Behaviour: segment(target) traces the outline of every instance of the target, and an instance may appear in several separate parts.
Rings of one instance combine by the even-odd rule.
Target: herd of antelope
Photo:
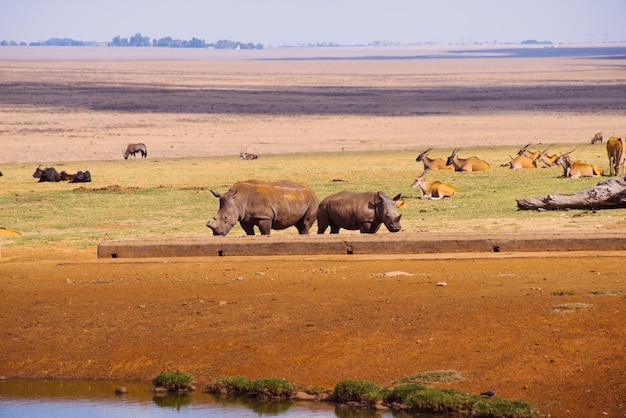
[[[485,161],[474,156],[464,159],[457,156],[459,149],[454,149],[449,157],[445,160],[441,158],[429,158],[428,153],[433,150],[430,148],[418,155],[416,162],[423,162],[424,170],[412,184],[411,188],[419,188],[422,192],[422,199],[439,199],[455,196],[457,192],[454,186],[437,181],[427,181],[424,177],[428,172],[437,170],[472,171],[483,171],[490,170],[490,165]],[[510,161],[500,166],[512,169],[528,169],[537,168],[540,163],[545,167],[551,167],[560,165],[563,169],[563,177],[570,178],[592,177],[605,175],[604,171],[597,165],[584,162],[580,160],[573,160],[570,156],[574,149],[566,153],[549,155],[547,149],[540,151],[532,151],[528,149],[531,144],[527,145],[520,149],[515,157],[509,156]],[[625,139],[611,136],[606,142],[607,153],[609,161],[609,176],[618,176],[623,170],[626,162]],[[603,138],[602,132],[597,132],[590,143],[594,144],[602,144]]]

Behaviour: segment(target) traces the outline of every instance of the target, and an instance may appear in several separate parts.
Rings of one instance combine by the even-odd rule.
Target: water
[[[334,403],[281,401],[261,401],[239,398],[226,398],[203,393],[157,395],[150,392],[152,385],[148,382],[129,382],[16,379],[0,381],[0,418],[84,418],[132,417],[169,418],[221,417],[219,418],[242,417],[278,416],[282,418],[301,417],[376,418],[406,417],[410,416],[399,412],[386,411],[382,412],[345,410],[338,408]],[[115,395],[115,389],[118,385],[128,388],[128,393],[123,395]]]

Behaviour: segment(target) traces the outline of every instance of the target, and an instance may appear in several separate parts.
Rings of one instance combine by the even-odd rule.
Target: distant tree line
[[[108,46],[117,47],[158,47],[181,48],[204,48],[227,49],[264,49],[262,44],[245,43],[229,40],[220,40],[215,43],[207,43],[204,39],[193,38],[189,40],[174,39],[168,36],[160,39],[151,39],[146,36],[142,36],[140,32],[129,38],[123,38],[119,36],[114,37]]]
[[[160,39],[151,39],[138,33],[129,38],[123,38],[117,35],[106,45],[112,47],[158,47],[181,48],[204,48],[227,49],[263,49],[263,45],[259,43],[243,43],[238,41],[226,40],[220,40],[214,43],[208,43],[204,40],[196,38],[189,40],[174,39],[168,36]],[[89,46],[98,45],[101,43],[95,42],[88,42],[64,38],[50,38],[49,40],[28,43],[2,40],[0,46]]]

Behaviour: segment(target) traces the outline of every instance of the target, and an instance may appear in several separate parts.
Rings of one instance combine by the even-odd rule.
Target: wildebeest
[[[347,191],[343,191],[329,196],[322,200],[317,211],[318,234],[323,234],[330,225],[331,234],[337,234],[341,228],[349,230],[358,230],[362,233],[376,233],[383,223],[391,233],[401,230],[400,220],[401,216],[396,210],[396,202],[383,191],[358,193]]]
[[[91,182],[91,176],[89,171],[85,171],[79,171],[75,174],[72,177],[69,182],[70,183],[82,183]]]
[[[603,139],[603,135],[602,132],[597,132],[594,136],[591,141],[591,144],[595,144],[598,143],[602,144]]]
[[[212,230],[214,235],[225,236],[238,221],[247,235],[254,235],[254,225],[258,227],[262,235],[269,235],[271,229],[280,230],[295,226],[300,234],[308,234],[316,218],[319,201],[311,189],[305,184],[286,180],[270,183],[255,180],[236,182],[226,193],[222,194],[211,191],[214,196],[220,198],[220,207],[214,218],[208,221],[206,226]]]
[[[248,153],[246,151],[248,147],[247,147],[241,151],[240,154],[240,158],[243,160],[252,160],[259,159],[260,157],[260,156],[256,154]]]
[[[132,155],[133,157],[137,156],[135,154],[139,152],[140,153],[142,158],[147,158],[147,148],[145,144],[141,143],[132,143],[127,145],[126,149],[123,153],[124,159],[128,159],[128,157]]]
[[[47,167],[44,169],[37,167],[33,175],[34,178],[39,178],[38,182],[60,182],[60,176],[58,172],[52,167]]]
[[[620,174],[621,167],[624,165],[626,152],[624,151],[625,146],[623,138],[614,137],[610,137],[607,141],[606,145],[608,158],[609,158],[610,176],[616,176]]]
[[[69,181],[77,174],[72,174],[68,173],[65,171],[61,171],[59,174],[61,182],[62,181]]]
[[[459,149],[453,150],[451,155],[447,159],[446,165],[450,166],[454,166],[455,171],[485,171],[490,169],[490,165],[486,162],[474,156],[464,159],[458,158],[456,155]]]

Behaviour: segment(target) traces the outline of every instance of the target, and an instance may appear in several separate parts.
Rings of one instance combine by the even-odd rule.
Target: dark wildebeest
[[[330,225],[331,234],[339,233],[340,227],[349,230],[358,230],[362,233],[376,233],[383,223],[391,233],[401,230],[400,220],[401,216],[396,209],[396,202],[383,191],[358,193],[347,191],[343,191],[326,197],[320,204],[317,214],[318,234],[323,234]]]
[[[33,174],[33,177],[39,179],[38,182],[60,182],[60,176],[58,172],[52,167],[47,167],[44,169],[38,167]]]
[[[134,158],[136,153],[141,153],[142,158],[147,158],[147,149],[145,144],[141,143],[137,143],[133,144],[128,144],[128,145],[126,149],[123,153],[124,159],[128,159],[128,158],[131,154]]]
[[[79,171],[73,176],[69,182],[70,183],[82,183],[91,182],[91,178],[90,173],[87,169],[87,171]]]
[[[59,174],[61,182],[62,181],[69,181],[77,174],[72,174],[68,173],[65,171],[61,171]]]
[[[220,209],[214,217],[205,224],[213,231],[213,235],[225,236],[238,221],[247,235],[254,235],[254,225],[258,227],[262,235],[269,235],[271,229],[280,230],[295,226],[300,234],[308,234],[311,227],[315,221],[319,202],[312,190],[307,185],[284,180],[272,183],[267,183],[256,180],[236,182],[226,193],[220,194],[211,190],[214,196],[220,198]]]
[[[243,160],[253,160],[261,158],[258,156],[260,155],[249,153],[246,152],[246,151],[248,147],[247,147],[241,151],[240,154],[240,158]]]

